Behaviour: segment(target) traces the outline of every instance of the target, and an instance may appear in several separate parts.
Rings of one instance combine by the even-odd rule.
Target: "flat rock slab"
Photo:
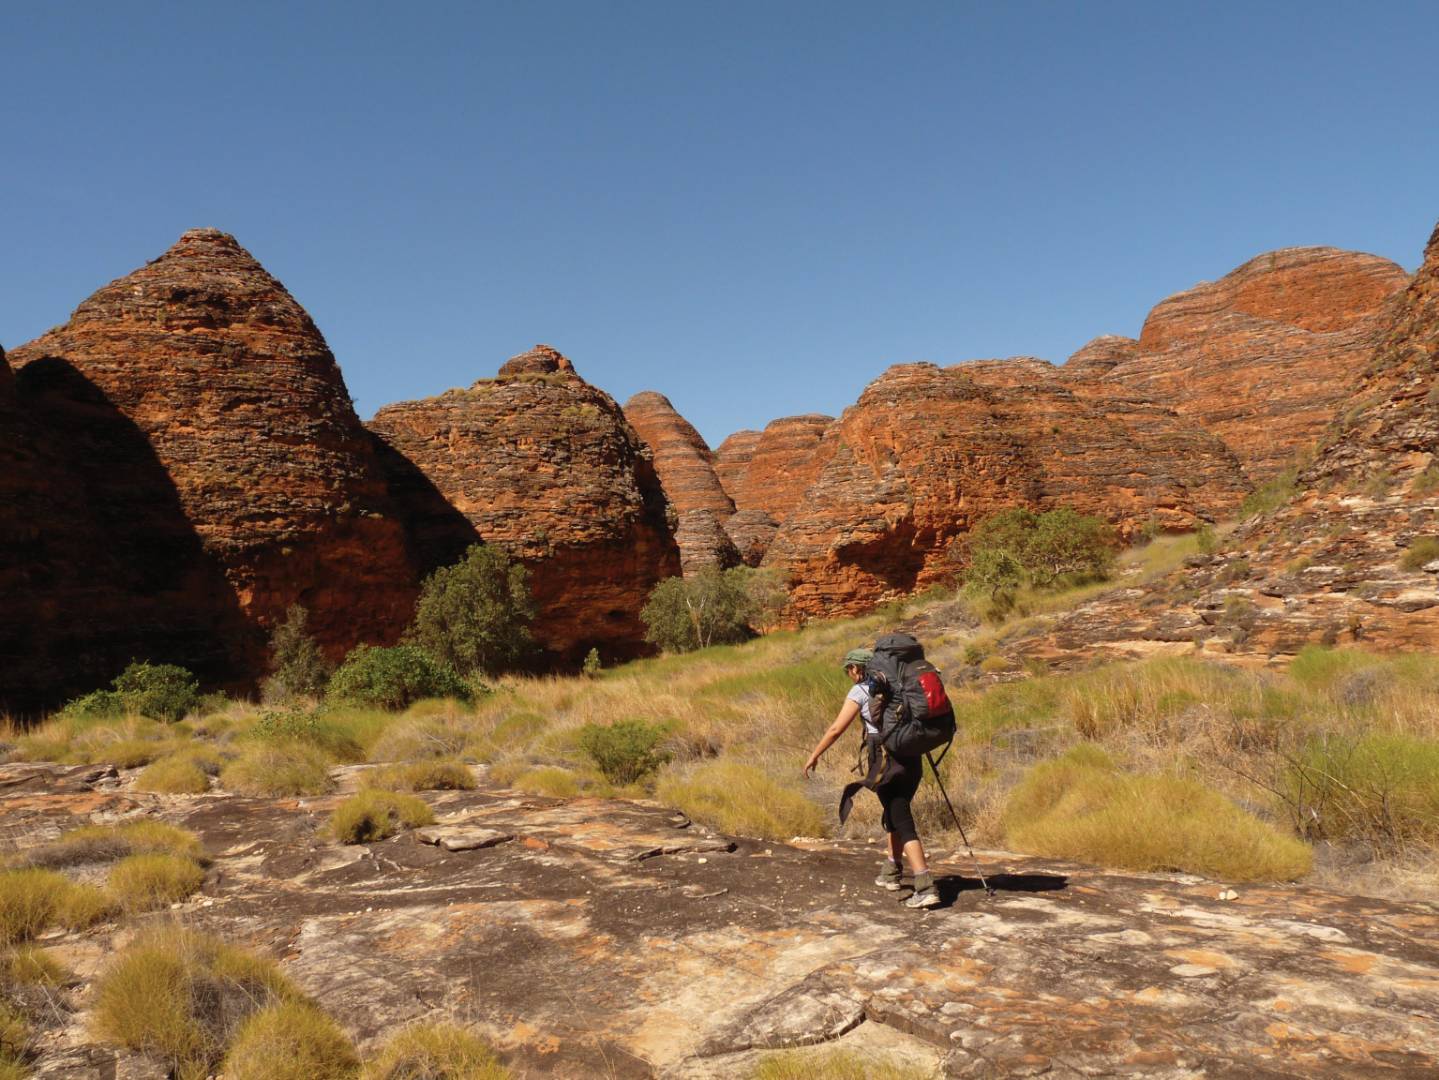
[[[658,806],[610,800],[533,798],[495,787],[427,794],[438,824],[382,843],[342,847],[325,841],[320,828],[338,798],[263,800],[215,794],[190,798],[88,791],[83,776],[57,775],[59,791],[47,796],[27,781],[11,796],[25,807],[22,847],[84,820],[145,812],[197,831],[215,859],[203,891],[179,913],[191,924],[268,952],[368,1050],[408,1021],[454,1016],[484,1032],[523,1076],[700,1078],[741,1076],[770,1048],[817,1054],[830,1044],[899,1054],[938,1076],[1338,1077],[1439,1075],[1439,905],[1393,903],[1302,888],[1245,886],[1221,901],[1225,884],[1178,876],[1116,873],[992,852],[981,854],[996,897],[986,899],[966,860],[933,853],[942,907],[916,913],[871,883],[878,847],[852,841],[754,842],[717,836]],[[57,1061],[102,1063],[66,1069],[65,1076],[114,1076],[113,1051],[95,1044],[84,1022],[85,992],[78,992],[66,1026],[46,1036]],[[45,943],[103,966],[123,930],[112,924]]]
[[[513,834],[487,828],[459,826],[455,827],[434,826],[417,829],[414,836],[422,843],[433,844],[451,852],[470,851],[491,847],[513,840]]]

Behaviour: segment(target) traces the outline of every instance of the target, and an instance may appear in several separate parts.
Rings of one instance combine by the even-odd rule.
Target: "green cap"
[[[872,650],[864,648],[860,648],[851,650],[844,655],[843,662],[843,666],[847,668],[852,665],[865,666],[873,659],[874,654]]]

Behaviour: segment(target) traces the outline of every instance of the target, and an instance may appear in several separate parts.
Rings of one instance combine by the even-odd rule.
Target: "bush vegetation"
[[[200,794],[209,790],[210,774],[204,766],[205,759],[193,752],[181,752],[159,758],[147,766],[136,779],[135,786],[137,790],[166,794]]]
[[[787,1051],[764,1055],[747,1076],[747,1080],[928,1080],[933,1075],[930,1069],[901,1062],[889,1056],[834,1048],[817,1052]]]
[[[485,1041],[458,1025],[447,1023],[427,1023],[406,1027],[390,1039],[364,1069],[361,1080],[508,1080],[512,1075]]]
[[[1439,558],[1439,537],[1425,536],[1414,539],[1400,560],[1400,568],[1412,571],[1422,569],[1426,564]]]
[[[199,704],[200,696],[198,682],[190,672],[177,665],[136,662],[114,679],[113,688],[127,711],[161,722],[173,723],[183,719],[188,712]]]
[[[436,659],[424,649],[414,645],[403,645],[386,648],[362,645],[352,650],[330,681],[326,696],[329,700],[372,708],[399,711],[424,698],[449,697],[468,701],[472,695],[471,689],[451,666]]]
[[[1256,514],[1267,514],[1289,503],[1298,491],[1297,484],[1298,468],[1292,467],[1285,470],[1259,487],[1242,501],[1239,513],[1241,518],[1246,518]]]
[[[964,577],[966,593],[987,603],[987,617],[1004,616],[1014,607],[1016,596],[1023,587],[1047,591],[1107,578],[1117,556],[1118,541],[1112,529],[1100,519],[1064,507],[1043,512],[1017,507],[995,513],[980,521],[962,546],[969,559]]]
[[[740,566],[724,570],[710,566],[689,577],[673,577],[660,582],[651,593],[640,615],[646,626],[646,640],[669,652],[681,653],[716,645],[743,641],[753,636],[758,628],[772,620],[783,602],[783,591],[773,573]]]
[[[264,698],[269,701],[281,702],[299,698],[319,698],[325,693],[333,668],[324,656],[317,642],[308,632],[308,611],[297,603],[288,609],[285,621],[276,627],[270,638],[271,672],[264,685]]]
[[[434,816],[428,805],[417,796],[368,787],[341,802],[330,818],[328,829],[333,838],[344,844],[369,843],[385,839],[396,834],[399,830],[433,823]]]
[[[409,639],[446,665],[460,672],[493,675],[522,664],[537,650],[528,626],[537,611],[527,582],[527,570],[494,545],[472,545],[459,563],[436,571],[423,582]]]
[[[194,860],[173,854],[152,853],[127,856],[115,864],[107,878],[106,889],[115,903],[126,912],[135,913],[159,909],[186,898],[200,888],[205,876],[203,868]]]
[[[667,733],[663,727],[636,719],[623,719],[608,725],[586,724],[578,731],[578,745],[610,783],[622,786],[638,782],[657,770],[668,760],[668,755],[659,748]]]

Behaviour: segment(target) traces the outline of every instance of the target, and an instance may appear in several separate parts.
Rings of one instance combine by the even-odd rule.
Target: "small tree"
[[[1026,583],[1039,588],[1052,588],[1066,578],[1077,576],[1102,577],[1111,569],[1115,554],[1114,531],[1098,517],[1081,514],[1067,507],[1041,513],[1018,506],[989,516],[978,524],[969,537],[970,568],[966,574],[966,587],[989,593],[994,600]]]
[[[459,671],[492,674],[515,665],[535,648],[528,626],[536,610],[527,582],[527,571],[497,547],[480,544],[471,546],[459,563],[436,571],[423,582],[413,625],[406,638]]]
[[[113,682],[114,691],[121,697],[127,710],[152,719],[171,723],[179,721],[198,704],[200,696],[197,680],[188,670],[178,665],[135,662],[128,666]]]
[[[303,606],[296,604],[288,609],[285,621],[275,628],[270,639],[272,675],[265,682],[265,697],[282,700],[298,696],[320,697],[324,692],[333,669],[307,630],[308,613]]]
[[[755,570],[742,566],[724,570],[711,566],[688,578],[675,577],[664,580],[655,587],[640,616],[646,625],[646,640],[668,651],[683,652],[712,645],[745,640],[753,634],[752,624],[763,618],[772,602],[771,578],[758,578]]]

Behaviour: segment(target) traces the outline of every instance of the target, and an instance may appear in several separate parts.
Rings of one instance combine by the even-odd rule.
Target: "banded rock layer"
[[[1169,405],[1223,440],[1238,457],[1256,485],[1275,476],[1311,447],[1346,401],[1385,329],[1391,300],[1409,281],[1404,269],[1384,258],[1324,247],[1283,249],[1258,256],[1215,282],[1206,282],[1164,300],[1149,313],[1138,341],[1114,337],[1096,339],[1073,357],[1077,374],[1097,376]]]
[[[368,425],[387,447],[385,459],[397,500],[408,505],[418,482],[426,484],[464,517],[468,535],[450,539],[451,551],[473,537],[500,544],[527,564],[537,605],[536,638],[553,654],[572,663],[597,646],[606,660],[636,655],[644,650],[640,611],[658,580],[680,573],[679,553],[667,514],[667,503],[649,453],[611,397],[580,379],[567,359],[546,345],[508,361],[498,376],[427,399],[385,406]],[[431,550],[445,547],[443,529],[437,527]]]
[[[1139,397],[1073,391],[1044,362],[1023,358],[957,365],[943,370],[931,364],[896,365],[871,384],[824,438],[817,456],[818,478],[783,523],[764,561],[788,573],[794,611],[805,616],[860,612],[881,599],[949,580],[958,568],[951,545],[985,516],[1010,506],[1070,507],[1107,518],[1125,535],[1155,521],[1167,529],[1191,528],[1235,502],[1247,488],[1237,462],[1221,443],[1179,420],[1172,411]]]
[[[707,566],[729,567],[737,564],[741,558],[723,525],[736,509],[722,486],[715,471],[713,454],[699,433],[675,409],[666,397],[650,390],[635,394],[624,406],[624,416],[652,452],[656,471],[666,494],[678,517],[677,536],[683,571],[687,575]]]
[[[370,440],[356,417],[335,360],[307,312],[231,236],[209,228],[190,231],[158,259],[97,291],[77,308],[69,322],[11,353],[21,393],[35,398],[61,471],[95,500],[100,542],[111,546],[144,596],[167,594],[188,598],[174,620],[161,619],[145,658],[188,660],[208,676],[250,686],[266,666],[265,632],[296,601],[310,608],[310,629],[334,657],[361,641],[393,641],[410,616],[416,587],[401,523],[392,515]],[[199,660],[172,642],[187,611],[208,612],[222,654]]]

